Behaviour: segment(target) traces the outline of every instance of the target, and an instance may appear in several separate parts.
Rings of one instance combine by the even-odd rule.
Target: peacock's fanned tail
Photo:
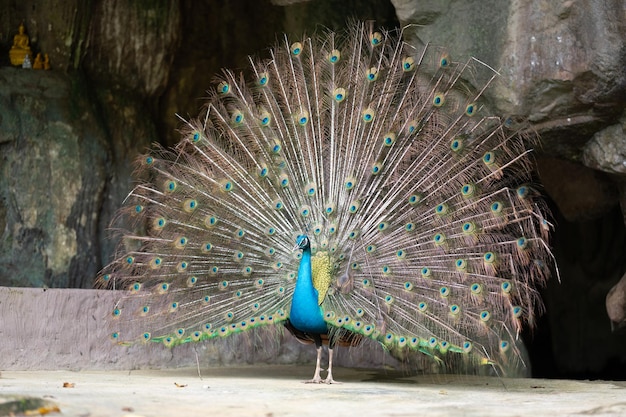
[[[157,149],[139,160],[137,176],[141,180],[128,197],[120,219],[125,226],[120,256],[102,272],[100,284],[128,290],[113,311],[113,338],[121,342],[158,341],[170,345],[213,338],[287,320],[301,253],[294,250],[296,236],[306,234],[310,238],[314,261],[323,266],[325,278],[316,282],[325,319],[334,331],[356,333],[377,340],[391,351],[416,350],[444,360],[451,355],[472,356],[486,364],[520,360],[515,342],[523,324],[533,324],[541,302],[537,290],[546,280],[553,260],[547,244],[548,223],[537,191],[530,185],[532,164],[528,148],[536,136],[512,129],[506,122],[489,114],[481,96],[498,74],[476,59],[455,63],[443,50],[430,46],[420,50],[403,42],[395,32],[373,32],[368,24],[354,24],[343,35],[330,32],[319,37],[284,41],[271,50],[269,60],[250,60],[251,80],[225,69],[196,120],[185,121],[181,141],[174,150]]]

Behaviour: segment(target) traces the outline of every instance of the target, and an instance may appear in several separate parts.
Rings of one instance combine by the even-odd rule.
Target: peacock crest
[[[128,290],[113,311],[113,339],[121,343],[161,342],[168,346],[222,337],[271,324],[287,323],[301,297],[295,293],[296,283],[306,275],[316,295],[308,314],[321,317],[332,339],[372,338],[391,351],[419,351],[444,362],[449,355],[461,355],[491,364],[521,360],[515,342],[523,325],[533,324],[540,301],[537,289],[546,281],[553,261],[547,243],[549,225],[541,199],[532,185],[530,147],[537,138],[529,130],[518,130],[488,112],[481,96],[497,76],[495,70],[475,59],[455,63],[444,50],[431,46],[416,48],[403,42],[398,32],[373,31],[369,24],[352,24],[344,34],[329,32],[317,37],[284,41],[269,51],[269,60],[250,59],[251,80],[224,69],[197,119],[184,121],[181,142],[173,149],[158,148],[138,161],[137,177],[143,181],[129,194],[120,217],[127,226],[119,256],[101,273],[100,284]],[[293,250],[302,235],[309,246]]]

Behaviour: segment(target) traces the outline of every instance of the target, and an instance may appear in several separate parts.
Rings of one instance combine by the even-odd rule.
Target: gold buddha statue
[[[32,69],[40,70],[44,68],[43,58],[42,57],[41,53],[38,53],[35,58],[34,62],[32,65]]]
[[[18,32],[14,37],[13,45],[9,52],[10,61],[12,65],[17,66],[22,66],[27,55],[31,60],[31,49],[29,45],[29,37],[25,33],[25,27],[22,22],[19,27]]]

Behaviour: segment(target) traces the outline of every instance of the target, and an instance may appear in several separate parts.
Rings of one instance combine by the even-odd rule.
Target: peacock
[[[393,354],[423,353],[442,366],[459,361],[497,368],[507,364],[524,364],[517,340],[524,325],[532,326],[542,309],[539,291],[549,277],[554,264],[549,245],[550,220],[538,186],[533,183],[532,149],[538,136],[522,123],[491,115],[483,93],[498,77],[497,71],[475,58],[457,62],[442,48],[431,45],[416,47],[402,41],[403,30],[376,29],[373,23],[352,22],[344,32],[322,31],[314,36],[280,40],[265,59],[250,57],[246,75],[224,69],[217,77],[196,120],[181,119],[181,141],[173,148],[157,146],[138,159],[134,186],[114,222],[122,241],[119,252],[98,277],[99,286],[124,290],[111,315],[111,339],[122,344],[158,342],[170,346],[224,337],[268,326],[283,326],[299,340],[316,346],[318,362],[311,383],[334,383],[332,372],[333,349],[338,345],[355,346],[365,339],[373,339]],[[323,345],[329,345],[327,378],[320,377]]]

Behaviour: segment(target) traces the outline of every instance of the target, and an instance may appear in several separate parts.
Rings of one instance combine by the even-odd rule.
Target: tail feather
[[[333,276],[321,303],[327,323],[340,334],[354,333],[380,341],[389,351],[412,349],[443,358],[448,352],[473,353],[484,363],[522,360],[515,342],[524,323],[533,323],[535,308],[541,304],[537,288],[545,282],[552,259],[548,246],[544,208],[531,184],[532,158],[527,146],[537,140],[530,131],[512,130],[502,120],[488,113],[482,94],[499,74],[475,58],[457,64],[442,50],[431,45],[419,51],[392,32],[375,32],[366,24],[354,24],[345,35],[332,33],[293,42],[286,37],[271,51],[269,60],[250,59],[252,82],[224,70],[198,118],[184,122],[181,141],[173,151],[159,148],[140,159],[137,176],[146,179],[131,192],[121,218],[142,232],[123,232],[125,244],[118,259],[104,270],[100,283],[130,289],[114,312],[115,321],[137,323],[135,334],[114,333],[116,340],[155,340],[173,344],[221,336],[287,320],[301,253],[293,250],[296,235],[309,234],[313,253],[323,253],[331,259]]]

